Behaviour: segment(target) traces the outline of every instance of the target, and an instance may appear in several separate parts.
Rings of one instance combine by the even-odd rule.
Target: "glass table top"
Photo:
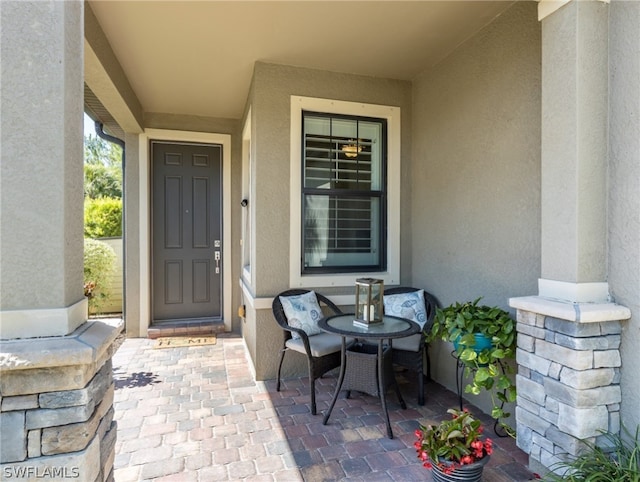
[[[367,327],[354,324],[355,314],[342,314],[323,318],[319,323],[319,327],[323,330],[331,333],[362,338],[382,338],[386,339],[406,337],[420,332],[421,328],[416,322],[407,319],[385,315],[381,323],[372,324]]]

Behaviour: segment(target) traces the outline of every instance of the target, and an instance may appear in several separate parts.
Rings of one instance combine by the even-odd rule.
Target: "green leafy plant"
[[[84,233],[85,237],[94,238],[118,237],[122,236],[122,200],[114,198],[100,198],[96,199],[86,198],[84,205]]]
[[[106,284],[107,278],[112,271],[116,260],[116,255],[112,247],[101,241],[89,238],[85,238],[84,243],[84,290],[89,302],[90,311],[95,312],[99,311],[101,304],[108,300],[108,293],[104,292],[103,288]]]
[[[418,457],[422,461],[425,468],[431,469],[435,463],[443,473],[451,473],[458,467],[476,462],[492,453],[492,440],[488,438],[481,440],[483,429],[481,422],[473,417],[471,413],[465,410],[461,411],[453,409],[447,411],[453,418],[441,422],[437,425],[421,425],[415,432],[417,440],[414,444]]]
[[[120,169],[105,166],[101,164],[84,164],[84,191],[85,197],[96,199],[104,197],[122,198],[122,175]]]
[[[623,426],[623,434],[604,432],[600,441],[600,445],[596,445],[587,441],[583,441],[586,448],[581,454],[565,462],[554,464],[550,469],[554,471],[543,478],[547,481],[588,482],[640,482],[640,426],[636,428],[635,437]]]
[[[472,302],[456,303],[436,311],[435,321],[427,338],[428,341],[440,339],[454,343],[459,360],[465,365],[465,376],[472,377],[464,392],[478,395],[483,389],[491,394],[493,407],[491,414],[494,419],[508,418],[510,414],[504,411],[504,403],[516,401],[516,387],[512,380],[513,366],[504,361],[515,358],[516,340],[515,322],[506,311],[494,306],[479,305],[480,297]],[[479,350],[475,349],[476,341],[475,334],[480,333],[491,341],[491,346]],[[511,430],[503,424],[504,428],[512,435]]]

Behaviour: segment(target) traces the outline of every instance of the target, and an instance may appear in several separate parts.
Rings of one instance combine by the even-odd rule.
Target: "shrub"
[[[607,432],[602,432],[601,443],[605,448],[583,440],[586,448],[579,456],[571,457],[568,461],[558,463],[551,467],[553,472],[544,477],[545,481],[554,482],[566,481],[571,482],[640,482],[640,426],[636,428],[635,437],[623,426],[623,434]]]
[[[102,291],[107,281],[108,276],[113,270],[116,259],[115,251],[108,245],[101,241],[89,238],[85,238],[84,243],[84,290],[89,302],[90,311],[94,312],[98,312],[102,303],[108,299],[108,294]]]
[[[85,237],[93,238],[116,237],[122,236],[122,200],[113,198],[102,198],[94,199],[86,198],[84,206],[84,233]]]

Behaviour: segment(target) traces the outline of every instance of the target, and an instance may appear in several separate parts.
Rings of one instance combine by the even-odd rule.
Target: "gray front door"
[[[153,177],[152,195],[153,223],[152,235],[153,263],[152,269],[153,299],[153,321],[207,319],[218,320],[222,319],[221,300],[222,261],[221,228],[222,199],[221,190],[222,145],[187,144],[152,141],[151,145]]]

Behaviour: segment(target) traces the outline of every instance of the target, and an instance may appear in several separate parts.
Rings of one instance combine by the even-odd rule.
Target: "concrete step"
[[[154,322],[148,329],[148,338],[155,339],[160,337],[181,336],[196,336],[211,335],[220,333],[224,333],[225,329],[224,322],[220,320],[206,319],[199,319],[195,320],[174,320]]]

